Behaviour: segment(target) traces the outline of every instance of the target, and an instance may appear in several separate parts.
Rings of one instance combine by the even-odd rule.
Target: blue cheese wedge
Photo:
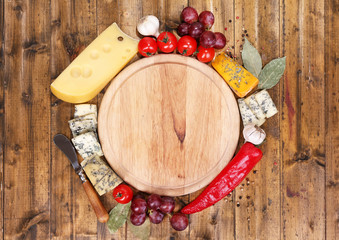
[[[239,111],[240,109],[241,116],[243,123],[244,127],[245,126],[250,123],[257,125],[261,123],[259,120],[251,110],[247,104],[245,103],[244,99],[238,99]]]
[[[252,95],[243,100],[246,103],[257,118],[259,121],[257,125],[260,126],[265,122],[266,115],[263,112],[261,108],[256,100],[254,95]]]
[[[73,138],[72,141],[74,145],[74,146],[83,159],[84,159],[93,155],[96,154],[99,156],[103,156],[103,153],[100,145],[94,132],[88,132],[83,134],[82,134]]]
[[[263,112],[266,116],[266,118],[269,118],[278,113],[278,111],[274,103],[269,94],[266,90],[263,90],[255,94],[255,98],[257,101]]]
[[[94,155],[84,159],[81,163],[82,168],[85,170],[87,176],[93,185],[93,186],[100,182],[101,179],[107,174],[110,169],[98,155],[94,154]]]
[[[107,164],[99,156],[95,154],[81,162],[81,165],[92,184],[100,196],[108,192],[113,189],[122,182],[121,178],[119,178]]]
[[[94,187],[100,196],[112,190],[117,186],[122,183],[122,180],[111,170],[96,184],[95,183]]]
[[[97,117],[95,113],[91,113],[89,114],[85,114],[87,115],[80,116],[74,119],[84,120],[88,120],[89,119],[93,120],[96,126],[97,126]]]
[[[92,119],[83,119],[77,118],[69,121],[69,126],[72,132],[73,136],[74,137],[75,137],[87,132],[92,132],[96,131],[97,125],[97,121]]]
[[[77,104],[79,105],[75,105],[75,107],[74,118],[75,118],[89,114],[93,113],[97,119],[97,106],[94,104]]]

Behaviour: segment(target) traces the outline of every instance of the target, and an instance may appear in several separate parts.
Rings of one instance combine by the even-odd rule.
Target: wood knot
[[[48,47],[47,44],[41,44],[35,41],[28,41],[23,44],[24,52],[29,53],[27,54],[43,53],[48,51]]]
[[[52,28],[55,27],[59,27],[61,25],[61,21],[58,17],[58,19],[52,21],[52,25],[51,23]]]
[[[29,94],[25,92],[22,93],[22,98],[21,98],[24,103],[28,105],[31,105],[32,103],[32,96]]]
[[[56,99],[52,104],[51,102],[51,107],[53,107],[58,106],[61,101],[60,99]]]
[[[18,5],[14,7],[13,10],[14,12],[15,10],[15,14],[18,20],[19,19],[20,20],[22,18],[23,10],[21,6],[19,5]]]
[[[48,221],[48,213],[46,212],[42,212],[35,215],[34,215],[27,220],[23,225],[21,229],[22,229],[21,233],[19,233],[21,239],[25,239],[26,236],[32,228],[40,223]]]
[[[212,225],[216,225],[217,223],[217,219],[219,211],[216,212],[216,213],[211,216],[210,224]]]
[[[18,144],[15,144],[13,148],[15,154],[18,155],[20,154],[20,150],[23,148]]]
[[[293,161],[298,162],[303,162],[309,160],[311,156],[311,152],[309,148],[308,148],[303,151],[299,153],[295,153],[294,158],[293,156]]]

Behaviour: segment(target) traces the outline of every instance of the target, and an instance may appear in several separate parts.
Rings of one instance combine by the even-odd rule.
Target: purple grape
[[[226,37],[224,36],[225,35],[219,32],[215,32],[216,41],[214,45],[214,48],[217,49],[221,49],[225,47],[226,43]]]
[[[214,23],[214,16],[212,12],[208,11],[204,11],[200,13],[198,19],[199,19],[199,23],[200,21],[206,29],[210,29]]]
[[[203,24],[199,22],[195,22],[191,24],[189,28],[189,35],[194,38],[198,39],[201,36],[205,29],[204,28]]]
[[[145,199],[144,195],[143,195],[139,192],[140,193],[136,193],[133,197],[133,200],[138,199],[138,198]]]
[[[134,212],[132,212],[130,216],[130,220],[133,225],[138,226],[142,225],[145,222],[146,218],[146,213],[138,214],[137,214]]]
[[[216,38],[214,33],[210,31],[206,31],[202,33],[200,37],[200,45],[204,47],[205,48],[210,48],[214,47],[215,41],[216,43]]]
[[[173,212],[173,211],[175,207],[175,200],[171,197],[162,197],[162,202],[160,207],[160,211],[166,214],[166,213],[170,213]]]
[[[170,222],[172,227],[177,231],[182,231],[187,228],[189,221],[188,223],[188,219],[186,215],[182,213],[176,213],[171,217]]]
[[[141,198],[135,198],[137,199],[133,199],[131,206],[131,211],[137,214],[141,214],[146,213],[147,209],[147,204],[145,200]]]
[[[181,37],[189,34],[189,30],[190,24],[183,22],[185,23],[181,23],[178,27],[177,31],[179,36],[181,36]]]
[[[161,197],[159,195],[155,194],[151,194],[148,198],[147,201],[147,205],[149,209],[158,210],[161,204]]]
[[[194,8],[190,7],[187,7],[183,9],[181,13],[181,19],[185,22],[190,24],[197,21],[198,19],[198,14],[196,10]]]
[[[161,223],[165,215],[161,212],[156,210],[151,210],[150,214],[149,215],[150,222],[154,224],[157,224]]]

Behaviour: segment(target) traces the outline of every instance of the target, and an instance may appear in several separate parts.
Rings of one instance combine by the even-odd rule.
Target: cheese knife
[[[108,221],[109,217],[108,213],[101,201],[96,191],[90,182],[87,178],[83,170],[78,161],[76,153],[73,145],[69,139],[64,135],[58,134],[54,136],[53,140],[56,146],[66,155],[75,171],[80,178],[85,191],[94,210],[99,222],[104,223]]]

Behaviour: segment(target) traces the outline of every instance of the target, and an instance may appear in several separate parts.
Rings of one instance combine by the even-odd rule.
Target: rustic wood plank
[[[49,99],[49,79],[50,75],[49,66],[50,35],[49,26],[49,1],[40,2],[30,1],[5,1],[5,25],[6,33],[4,38],[5,44],[5,60],[6,64],[4,80],[4,98],[6,111],[4,132],[6,140],[5,144],[4,205],[7,209],[4,209],[4,239],[16,239],[20,238],[35,239],[49,239],[49,176],[50,172],[49,153],[50,142],[49,137],[50,106]]]
[[[281,123],[282,157],[282,239],[325,239],[325,204],[324,193],[325,177],[324,173],[325,159],[325,150],[324,141],[325,137],[324,74],[324,31],[318,29],[324,29],[324,2],[300,1],[283,1],[282,32],[283,54],[287,56],[287,65],[283,88],[281,92],[284,102]]]
[[[118,15],[114,15],[117,22],[122,31],[131,36],[131,37],[138,38],[137,34],[136,25],[139,18],[141,18],[141,2],[143,1],[137,0],[129,0],[127,1],[120,1],[114,2],[114,8],[117,14]],[[134,239],[133,235],[128,232],[127,224],[125,227],[120,229],[117,233],[117,236],[121,239],[125,238],[128,239]],[[137,60],[138,58],[137,56],[133,58],[129,64]],[[99,102],[101,102],[102,96],[99,96]],[[109,233],[106,233],[107,237],[110,237]]]
[[[335,1],[325,1],[325,85],[326,83],[325,94],[326,118],[325,122],[326,128],[326,137],[325,142],[326,148],[325,152],[326,160],[326,184],[325,188],[326,206],[326,239],[339,239],[339,161],[339,153],[338,149],[339,143],[339,117],[338,113],[339,105],[339,85],[338,81],[339,77],[338,54],[339,45],[339,38],[336,30],[339,26],[339,19],[338,6]]]
[[[248,175],[241,185],[240,192],[237,187],[235,195],[236,213],[235,219],[236,223],[236,235],[237,239],[278,239],[280,235],[280,197],[279,156],[280,149],[279,144],[279,116],[277,115],[265,121],[267,122],[261,127],[266,131],[267,137],[267,142],[260,147],[264,153],[264,157],[257,165],[252,173]],[[242,62],[241,57],[241,52],[245,37],[256,47],[261,55],[264,65],[273,59],[279,57],[279,2],[273,1],[237,1],[235,7],[235,54],[238,62]],[[274,101],[278,105],[280,99],[279,94],[279,85],[269,91]]]
[[[4,1],[2,1],[0,5],[0,17],[1,21],[0,26],[0,79],[0,124],[1,128],[0,143],[0,238],[4,240],[4,183],[4,150],[5,142],[4,144],[5,139],[4,130],[4,63],[5,65],[4,58],[4,35],[5,37],[4,28]]]
[[[97,1],[97,7],[96,5],[97,11],[97,35],[98,35],[114,22],[116,22],[120,28],[119,18],[120,20],[119,7],[119,1],[113,0],[115,1]],[[98,228],[97,232],[98,236],[98,239],[126,239],[126,226],[119,229],[117,233],[111,234],[108,230],[107,225],[102,223],[98,222]],[[112,196],[112,190],[101,197],[103,204],[109,212],[117,203]],[[97,101],[98,107],[100,107],[101,101],[104,94],[109,84],[98,94]]]
[[[70,26],[71,32],[75,37],[76,52],[72,54],[75,58],[79,52],[93,41],[97,37],[96,16],[96,1],[79,0],[81,1],[73,1],[71,5],[71,24]],[[97,227],[98,225],[95,213],[82,186],[81,182],[76,174],[73,174],[73,193],[74,209],[75,213],[74,218],[75,238],[80,239],[97,239]],[[90,103],[95,103],[97,102],[96,98],[90,101]],[[72,105],[72,111],[74,111],[74,105]],[[79,161],[84,160],[80,158]],[[65,119],[66,122],[69,119]]]
[[[74,190],[73,185],[74,175],[74,171],[65,155],[52,143],[51,148],[51,211],[50,230],[52,239],[74,239],[74,217],[75,213],[74,208]],[[55,80],[60,73],[66,68],[71,61],[72,56],[77,48],[74,38],[70,29],[71,25],[71,3],[68,1],[53,1],[51,4],[51,82]],[[57,99],[51,92],[51,140],[55,134],[62,133],[71,138],[71,136],[67,120],[71,119],[72,105]]]

